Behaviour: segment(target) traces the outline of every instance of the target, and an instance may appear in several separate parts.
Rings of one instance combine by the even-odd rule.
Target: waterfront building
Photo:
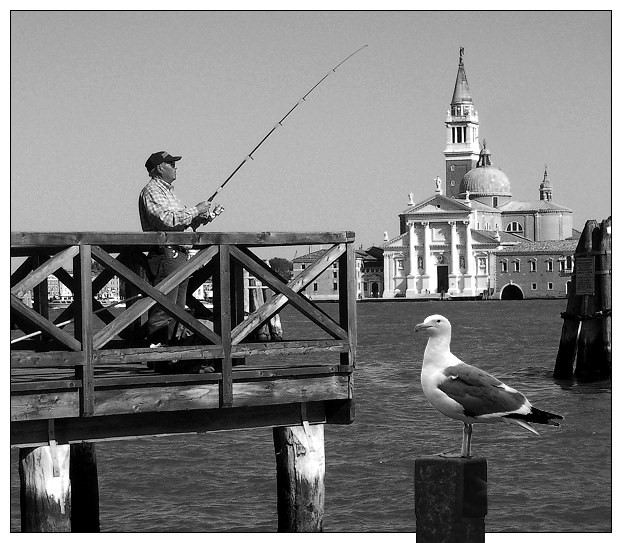
[[[384,288],[384,251],[380,247],[372,246],[366,250],[360,249],[356,251],[357,269],[360,269],[360,276],[358,292],[358,298],[381,298]]]
[[[304,294],[308,299],[315,300],[337,300],[339,291],[339,280],[338,276],[339,268],[338,262],[333,262],[331,266],[317,277],[309,287],[304,290]],[[325,254],[326,249],[320,249],[300,256],[293,259],[293,276],[296,276]],[[357,258],[356,274],[357,292],[360,284],[360,266]]]
[[[577,239],[531,242],[525,241],[508,248],[495,252],[496,268],[496,283],[500,299],[560,298],[566,297],[569,285],[574,268],[574,254],[577,244]]]
[[[355,251],[355,268],[357,292],[357,299],[382,297],[383,287],[383,252],[381,248],[373,246],[366,250],[360,249]],[[312,300],[334,300],[338,299],[339,266],[338,262],[334,262],[331,267],[320,274],[304,292],[305,296]],[[294,258],[292,262],[294,276],[298,275],[305,269],[325,254],[326,249],[320,249],[298,257]]]
[[[427,297],[447,294],[453,297],[499,296],[508,276],[501,274],[498,268],[505,260],[498,255],[514,248],[520,251],[521,259],[526,259],[528,250],[543,258],[550,253],[550,258],[565,258],[568,250],[574,251],[578,236],[572,225],[572,210],[553,202],[553,190],[545,165],[543,179],[539,185],[539,201],[517,201],[513,199],[510,181],[507,175],[493,164],[491,151],[480,137],[479,115],[475,109],[469,88],[461,48],[457,75],[450,105],[445,121],[446,130],[445,157],[445,183],[438,176],[434,181],[434,194],[417,202],[414,193],[409,194],[408,207],[399,214],[399,234],[391,239],[385,232],[383,298],[405,297],[410,298]],[[535,281],[518,274],[511,278],[512,284],[521,283],[521,287],[537,285],[531,293],[565,296],[565,286],[558,281]],[[569,240],[553,249],[549,242]]]

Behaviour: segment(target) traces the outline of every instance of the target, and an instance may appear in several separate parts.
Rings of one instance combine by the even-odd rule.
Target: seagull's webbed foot
[[[447,451],[447,452],[438,453],[436,456],[442,457],[445,458],[458,458],[465,457],[460,453]]]

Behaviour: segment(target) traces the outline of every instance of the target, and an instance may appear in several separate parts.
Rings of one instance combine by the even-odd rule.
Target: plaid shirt
[[[142,231],[183,231],[187,229],[195,218],[199,216],[199,210],[194,206],[188,207],[183,204],[174,193],[172,185],[169,185],[159,178],[152,178],[140,193],[139,202],[139,211]]]

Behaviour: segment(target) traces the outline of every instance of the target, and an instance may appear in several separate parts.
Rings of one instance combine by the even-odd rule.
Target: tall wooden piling
[[[21,532],[71,532],[71,491],[69,467],[70,463],[70,445],[52,445],[46,446],[20,449],[19,467],[20,485]]]
[[[435,456],[416,459],[414,480],[415,488],[416,543],[483,543],[485,538],[484,518],[487,513],[487,461],[483,458],[447,458]]]
[[[94,443],[83,443],[59,445],[54,443],[48,446],[20,449],[19,466],[20,488],[21,532],[99,532],[99,498],[97,470]]]
[[[325,491],[325,480],[324,424],[312,425],[304,424],[303,426],[277,427],[273,429],[273,434],[276,460],[278,532],[323,532],[323,526]]]
[[[71,502],[71,532],[100,532],[99,511],[99,494],[98,475],[95,448],[95,443],[83,442],[70,445],[70,460]]]
[[[599,225],[595,220],[587,221],[575,252],[575,271],[569,286],[567,307],[562,316],[564,320],[555,368],[554,378],[569,379],[574,376],[580,381],[591,381],[610,378],[611,372],[611,217]]]

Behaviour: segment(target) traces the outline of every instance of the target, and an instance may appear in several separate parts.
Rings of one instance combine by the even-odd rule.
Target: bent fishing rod
[[[366,44],[352,53],[340,62],[334,67],[311,88],[278,122],[263,138],[255,147],[233,171],[207,201],[212,202],[217,195],[249,159],[253,159],[253,155],[259,148],[271,135],[278,127],[282,125],[285,120],[322,82],[339,68],[344,63],[367,46]]]

